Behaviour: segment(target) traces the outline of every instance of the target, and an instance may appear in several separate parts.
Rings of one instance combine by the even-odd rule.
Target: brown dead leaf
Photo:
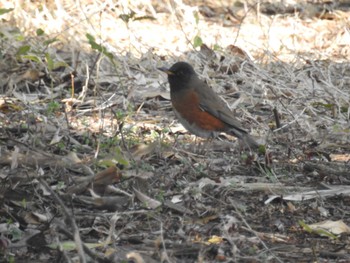
[[[35,224],[37,225],[43,222],[48,222],[49,220],[48,216],[46,215],[35,212],[26,212],[23,218],[24,219],[26,223],[31,224]]]
[[[144,157],[153,153],[158,143],[156,142],[152,142],[154,143],[146,144],[143,143],[133,146],[131,149],[132,154],[135,160],[140,160]]]
[[[85,192],[87,189],[92,187],[92,189],[96,194],[103,195],[105,192],[107,187],[112,184],[115,183],[119,182],[122,176],[122,174],[118,167],[114,166],[112,166],[100,172],[94,176],[84,177],[77,178],[78,184],[70,187],[68,188],[67,193],[71,194],[76,193],[74,194],[79,194]]]
[[[331,154],[329,155],[332,161],[345,162],[349,162],[350,160],[350,154]]]
[[[237,46],[231,44],[226,47],[226,51],[231,55],[237,57],[238,57],[244,60],[251,60],[251,58],[248,54],[247,52],[246,52],[242,49]]]
[[[205,44],[202,44],[200,47],[200,52],[206,60],[211,60],[216,58],[216,55],[214,51]]]
[[[21,77],[22,80],[28,80],[33,81],[33,82],[38,80],[40,77],[44,76],[44,73],[41,72],[35,69],[28,69]]]
[[[288,211],[292,213],[296,211],[296,208],[293,203],[289,202],[287,202],[287,207]]]
[[[96,185],[108,185],[119,182],[122,176],[122,174],[118,167],[114,166],[112,166],[98,173],[95,177],[93,181],[93,184]]]
[[[72,111],[74,106],[79,105],[81,105],[83,101],[75,98],[65,98],[67,99],[62,99],[61,102],[65,103],[65,108],[66,112],[70,112]]]
[[[339,235],[343,233],[350,233],[350,227],[343,222],[342,220],[334,221],[330,220],[326,220],[321,222],[309,225],[308,226],[312,229],[316,231],[321,230],[325,230],[335,235]]]
[[[241,67],[243,62],[248,61],[252,61],[251,57],[249,56],[247,52],[236,46],[231,44],[226,47],[226,53],[225,51],[226,56],[222,56],[220,65],[220,71],[226,74],[230,75],[235,73],[239,71]]]
[[[14,102],[14,100],[10,98],[0,98],[0,112],[5,113],[3,114],[8,114],[10,112],[20,111],[24,109],[23,108]]]

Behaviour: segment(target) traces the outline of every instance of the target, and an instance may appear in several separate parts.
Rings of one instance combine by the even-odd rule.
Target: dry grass
[[[0,47],[2,59],[0,63],[0,116],[1,156],[0,161],[1,201],[4,205],[1,216],[3,252],[6,258],[19,260],[29,256],[37,262],[40,255],[44,261],[80,257],[81,262],[92,256],[97,261],[108,255],[111,262],[121,262],[128,257],[140,262],[253,262],[319,261],[330,257],[348,260],[349,249],[348,234],[350,200],[348,192],[348,179],[350,143],[350,52],[349,11],[344,0],[331,5],[296,2],[293,8],[299,12],[291,13],[279,3],[243,4],[233,1],[198,1],[197,5],[179,1],[131,1],[49,1],[39,3],[19,1],[2,1],[0,8],[15,8],[2,17]],[[250,156],[231,143],[217,142],[200,146],[173,120],[165,78],[157,71],[157,67],[171,64],[183,59],[194,65],[199,75],[227,100],[244,124],[268,149],[266,156]],[[311,233],[303,230],[301,221],[311,224],[326,220],[345,221],[345,238],[322,237],[318,231]],[[230,51],[229,45],[238,46],[252,57],[239,64],[238,70],[232,74],[227,70],[237,62],[237,53]],[[199,36],[210,49],[194,48],[194,36]],[[62,250],[43,250],[43,246],[56,244],[63,246]],[[71,251],[65,247],[67,240],[73,240],[77,250]],[[88,42],[87,32],[96,38],[95,50]],[[21,230],[30,228],[40,232],[27,235]],[[115,161],[125,166],[122,172],[114,166]],[[24,54],[18,53],[24,45],[31,49]],[[45,35],[36,36],[37,29],[44,29]],[[339,253],[324,252],[334,250],[343,246]],[[95,249],[84,247],[88,240]],[[49,39],[58,39],[50,45],[45,44]],[[276,128],[277,118],[282,125]],[[18,238],[13,235],[17,230],[20,234]],[[96,52],[103,47],[107,52]]]

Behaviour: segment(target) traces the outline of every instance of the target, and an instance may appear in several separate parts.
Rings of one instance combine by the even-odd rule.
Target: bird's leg
[[[196,148],[197,148],[195,152],[201,155],[206,155],[211,147],[213,139],[212,137],[208,138],[209,139],[204,139],[197,137],[196,136],[195,142]]]

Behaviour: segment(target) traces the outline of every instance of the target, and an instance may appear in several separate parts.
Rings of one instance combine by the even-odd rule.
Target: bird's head
[[[192,66],[189,64],[185,62],[177,62],[169,68],[170,69],[164,67],[158,68],[160,70],[164,72],[168,75],[168,79],[170,86],[171,89],[178,89],[185,88],[188,84],[192,78],[197,78],[197,76]]]

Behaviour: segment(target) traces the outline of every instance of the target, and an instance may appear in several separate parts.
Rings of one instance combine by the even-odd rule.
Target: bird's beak
[[[159,67],[161,68],[156,68],[159,70],[164,72],[168,75],[174,75],[174,73],[167,68],[163,67]]]

